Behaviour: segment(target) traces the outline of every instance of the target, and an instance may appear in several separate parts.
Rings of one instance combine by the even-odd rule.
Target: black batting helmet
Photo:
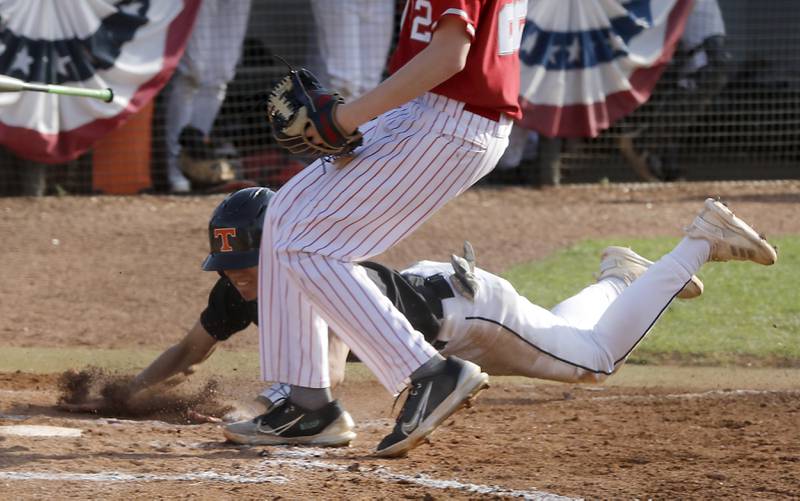
[[[209,223],[209,231],[210,253],[202,264],[204,271],[222,271],[228,269],[242,269],[258,265],[260,244],[264,217],[270,200],[275,193],[268,188],[247,188],[232,193],[222,201],[214,211]]]

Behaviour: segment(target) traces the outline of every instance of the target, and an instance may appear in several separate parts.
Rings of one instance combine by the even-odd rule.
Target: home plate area
[[[0,484],[11,492],[30,493],[45,491],[69,496],[87,492],[102,492],[165,495],[193,492],[204,497],[214,492],[239,492],[246,486],[247,495],[265,495],[288,497],[324,496],[336,492],[357,498],[394,497],[402,493],[413,498],[496,496],[530,499],[571,499],[543,491],[469,482],[450,477],[410,470],[404,462],[383,462],[371,457],[368,448],[356,446],[340,449],[285,447],[246,447],[218,441],[218,437],[208,437],[219,431],[210,426],[194,425],[181,426],[155,421],[135,421],[101,418],[96,420],[57,420],[65,426],[16,424],[0,426],[0,450],[3,454]],[[389,427],[389,419],[363,423],[362,429]],[[120,447],[116,440],[128,435],[134,440]],[[149,440],[158,435],[162,440]],[[6,419],[20,416],[0,416]]]
[[[800,438],[796,427],[800,398],[797,389],[696,391],[676,388],[596,387],[497,381],[473,406],[450,419],[424,444],[402,459],[379,459],[371,455],[377,442],[392,428],[391,401],[374,381],[347,384],[342,399],[353,410],[358,436],[349,448],[330,449],[291,447],[245,447],[224,442],[219,424],[179,424],[157,420],[131,420],[63,413],[52,407],[52,397],[42,396],[36,404],[22,404],[7,390],[0,398],[0,489],[8,499],[52,497],[154,498],[193,497],[202,499],[247,498],[321,499],[334,497],[360,499],[466,499],[500,497],[535,499],[685,497],[720,497],[781,498],[799,491]]]

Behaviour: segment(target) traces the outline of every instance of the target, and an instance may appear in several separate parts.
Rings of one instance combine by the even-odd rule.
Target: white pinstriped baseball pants
[[[417,331],[353,262],[380,254],[412,232],[449,200],[460,194],[491,170],[507,146],[511,123],[506,118],[499,123],[463,110],[463,103],[433,94],[426,94],[373,120],[364,127],[364,143],[353,160],[341,167],[317,160],[281,188],[269,204],[262,237],[259,279],[259,317],[260,355],[263,380],[323,389],[329,386],[327,328],[329,324],[392,394],[402,390],[410,374],[437,352]]]

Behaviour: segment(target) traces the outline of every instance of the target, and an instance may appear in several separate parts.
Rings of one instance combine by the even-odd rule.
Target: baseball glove
[[[336,107],[344,102],[339,94],[325,89],[311,72],[305,69],[296,70],[292,69],[272,90],[267,98],[267,111],[274,138],[284,148],[293,153],[319,157],[327,156],[336,157],[349,154],[363,142],[362,134],[357,130],[351,134],[346,133],[337,123],[334,117]],[[309,126],[314,127],[322,139],[322,144],[314,144],[305,134]]]

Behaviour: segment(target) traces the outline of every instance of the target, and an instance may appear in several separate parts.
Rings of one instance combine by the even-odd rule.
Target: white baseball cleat
[[[615,246],[609,246],[603,252],[601,258],[600,271],[597,277],[598,281],[608,277],[614,277],[623,280],[628,286],[645,272],[653,262],[639,255],[630,248]],[[693,274],[690,279],[676,296],[682,299],[691,299],[701,295],[704,288],[702,281]]]
[[[347,446],[356,436],[352,417],[342,409],[337,401],[330,402],[320,409],[312,411],[296,405],[285,399],[281,404],[274,406],[266,413],[252,419],[229,424],[223,428],[223,434],[231,442],[249,445],[311,445],[329,447]]]
[[[773,265],[777,260],[777,250],[749,225],[737,217],[720,201],[709,198],[705,200],[704,209],[684,231],[689,238],[705,239],[711,244],[710,261],[727,261],[731,260],[750,261],[764,265]]]

